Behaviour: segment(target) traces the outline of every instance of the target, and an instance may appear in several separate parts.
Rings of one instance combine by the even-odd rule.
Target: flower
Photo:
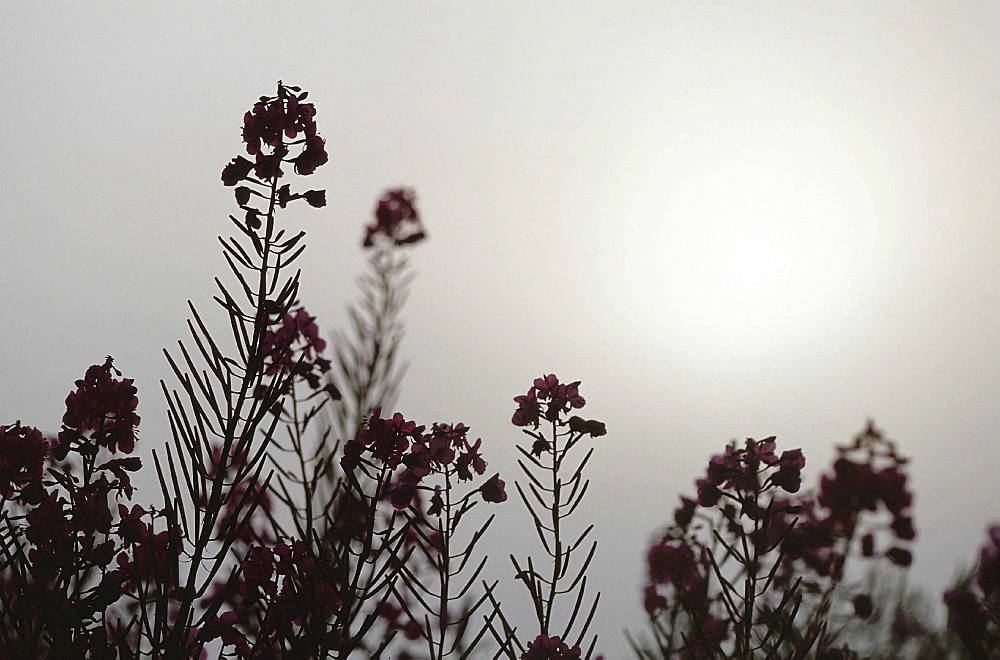
[[[223,169],[221,178],[225,186],[233,186],[246,178],[254,167],[254,163],[250,161],[242,156],[237,156]]]
[[[526,394],[514,397],[514,401],[519,405],[512,418],[512,423],[516,426],[530,426],[537,428],[542,417],[549,421],[559,421],[560,415],[585,406],[585,400],[579,393],[580,380],[572,383],[560,383],[558,378],[552,374],[548,374],[534,380],[533,384]],[[596,420],[587,420],[574,416],[566,422],[572,431],[588,434],[595,437],[607,433],[604,424]],[[545,404],[544,414],[541,408]]]
[[[326,190],[309,190],[302,194],[302,196],[307,202],[311,206],[315,208],[320,208],[325,206],[327,202],[326,199]]]
[[[49,452],[49,443],[38,429],[16,425],[8,427],[0,425],[0,497],[9,499],[19,495],[22,489],[31,484],[41,485],[45,461]]]
[[[66,401],[67,410],[63,418],[64,430],[60,434],[53,452],[58,459],[64,459],[73,440],[84,433],[92,433],[91,437],[98,447],[106,447],[112,454],[120,450],[127,454],[133,452],[136,439],[136,430],[141,418],[135,413],[138,403],[137,392],[132,379],[112,379],[112,358],[108,357],[104,366],[94,365],[88,368],[84,379],[76,381],[77,390],[68,395]]]
[[[482,443],[482,439],[478,439],[474,445],[469,445],[467,441],[465,443],[466,448],[464,452],[460,454],[456,462],[456,467],[460,481],[468,481],[473,478],[472,471],[479,475],[483,475],[488,463],[484,460],[479,452]]]
[[[675,510],[674,515],[675,525],[683,529],[687,528],[693,520],[694,513],[698,503],[696,500],[683,496],[681,498],[681,505]]]
[[[874,605],[870,597],[865,594],[858,594],[853,597],[852,602],[856,616],[862,619],[867,619],[874,613]]]
[[[527,651],[521,656],[521,660],[568,660],[581,658],[581,650],[579,646],[570,647],[557,636],[548,636],[540,633],[533,641],[527,643]]]
[[[771,475],[771,482],[775,485],[780,487],[790,493],[797,493],[801,486],[801,471],[805,465],[805,459],[800,448],[782,452],[781,458],[777,461],[778,471]]]
[[[499,478],[498,472],[480,487],[480,491],[485,502],[500,503],[506,501],[508,496],[505,490],[505,482]]]
[[[976,574],[976,582],[982,590],[985,596],[990,597],[1000,593],[1000,525],[994,525],[988,531],[988,539],[987,544],[983,546],[980,552],[980,558]]]
[[[374,223],[366,227],[363,243],[363,247],[372,247],[380,237],[394,245],[398,246],[416,243],[426,237],[418,212],[415,207],[415,194],[411,189],[399,188],[386,191],[376,204]]]
[[[718,503],[722,496],[722,492],[714,482],[708,479],[700,479],[696,481],[698,497],[698,504],[703,507],[711,507]]]
[[[314,173],[317,168],[328,162],[328,155],[325,149],[325,140],[316,134],[307,138],[305,148],[297,157],[292,160],[296,173],[305,176]]]

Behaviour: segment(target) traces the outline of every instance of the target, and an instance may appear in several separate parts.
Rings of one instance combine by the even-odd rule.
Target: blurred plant
[[[648,550],[649,582],[644,591],[644,606],[651,620],[652,646],[631,642],[639,657],[804,657],[808,653],[851,653],[847,647],[835,648],[838,628],[853,617],[868,619],[874,606],[868,593],[843,585],[848,556],[887,560],[898,566],[909,566],[912,556],[906,546],[916,536],[909,508],[912,501],[901,467],[907,462],[896,453],[894,444],[870,424],[850,445],[840,447],[832,475],[823,476],[818,493],[798,495],[805,458],[798,448],[777,454],[774,438],[758,441],[748,439],[744,447],[727,446],[725,453],[711,458],[706,477],[697,481],[698,499],[683,497],[672,526]],[[887,550],[876,549],[881,534],[895,540]],[[834,608],[835,598],[850,605]]]
[[[576,464],[568,463],[569,453],[577,447],[584,436],[597,437],[606,435],[605,423],[568,415],[571,411],[585,407],[585,400],[579,393],[579,381],[561,384],[556,376],[550,374],[536,379],[526,394],[513,398],[518,405],[511,422],[532,439],[530,447],[516,446],[523,458],[518,463],[528,480],[527,487],[530,497],[520,483],[515,484],[521,499],[531,516],[536,533],[552,565],[547,571],[529,557],[523,565],[512,555],[511,560],[516,572],[516,579],[527,588],[538,630],[537,637],[525,643],[488,589],[499,627],[490,620],[490,628],[501,649],[500,653],[510,658],[590,658],[597,641],[596,635],[591,640],[584,656],[580,650],[597,609],[600,592],[587,604],[587,571],[596,550],[596,541],[592,541],[582,561],[579,554],[594,526],[589,526],[571,542],[566,541],[565,521],[580,505],[590,483],[582,474],[594,450],[591,446]],[[568,596],[569,607],[557,612],[556,605],[561,596]]]
[[[948,626],[959,638],[966,651],[973,660],[1000,658],[1000,525],[993,525],[987,531],[987,539],[980,551],[979,562],[974,572],[944,593],[943,599],[948,611]]]
[[[426,237],[412,189],[400,188],[386,191],[376,204],[373,223],[366,227],[363,247],[371,252],[367,265],[367,272],[359,280],[362,294],[361,301],[347,308],[351,331],[336,333],[333,338],[336,356],[335,369],[326,377],[345,394],[343,400],[333,408],[333,427],[336,438],[351,439],[374,407],[390,408],[394,405],[406,366],[398,362],[398,351],[403,335],[403,326],[399,316],[408,296],[408,288],[413,278],[408,259],[401,248],[417,244]]]

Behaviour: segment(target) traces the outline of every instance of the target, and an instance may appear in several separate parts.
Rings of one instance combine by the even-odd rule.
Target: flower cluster
[[[50,444],[37,429],[19,425],[0,426],[0,511],[6,527],[0,538],[6,539],[0,550],[0,581],[9,595],[0,604],[16,604],[10,609],[3,608],[1,621],[14,627],[3,632],[6,645],[16,657],[33,657],[45,647],[50,657],[83,657],[83,651],[102,658],[113,645],[111,630],[103,628],[108,611],[133,588],[134,564],[149,534],[144,518],[148,512],[139,505],[114,507],[115,498],[133,496],[129,473],[141,468],[140,458],[127,456],[134,448],[137,398],[132,379],[115,379],[110,356],[104,365],[92,365],[67,398],[63,432]],[[97,463],[100,449],[127,455]],[[40,641],[34,632],[45,630],[45,639]],[[7,533],[21,536],[16,542]]]
[[[782,547],[791,560],[799,560],[821,577],[838,576],[854,541],[858,538],[861,555],[867,558],[883,556],[896,565],[905,567],[912,563],[912,553],[906,546],[915,538],[916,532],[910,508],[913,500],[903,468],[907,461],[896,453],[895,444],[870,423],[849,445],[838,447],[839,458],[833,464],[833,473],[822,475],[819,489],[815,496],[795,502],[802,508],[798,523],[788,531]],[[886,532],[891,540],[889,548],[879,551],[879,532]],[[891,521],[887,525],[873,522],[881,513]]]
[[[239,590],[244,599],[239,612],[233,611],[224,612],[206,626],[198,639],[205,643],[221,638],[225,646],[233,646],[240,658],[260,657],[261,649],[284,642],[292,649],[309,650],[308,635],[317,624],[325,633],[329,616],[338,613],[342,603],[336,589],[317,572],[317,565],[304,541],[298,540],[290,544],[282,542],[272,546],[252,546],[241,564]],[[260,609],[260,620],[256,622],[260,632],[255,649],[246,635],[238,629],[249,625],[248,617],[252,608]]]
[[[784,451],[779,458],[774,452],[776,445],[773,437],[760,441],[747,439],[745,447],[738,449],[732,445],[727,445],[724,454],[714,456],[709,463],[706,478],[696,481],[699,505],[712,508],[725,493],[742,504],[744,494],[765,491],[773,487],[779,487],[791,493],[797,492],[801,485],[801,472],[806,462],[800,449]],[[762,474],[768,473],[766,480],[762,481]]]
[[[241,185],[235,189],[236,202],[245,213],[245,226],[247,231],[261,228],[261,214],[270,218],[275,204],[283,209],[291,200],[304,199],[310,205],[316,208],[326,206],[326,194],[324,190],[311,190],[301,193],[293,193],[288,184],[278,187],[277,182],[284,174],[282,163],[292,163],[297,174],[305,176],[311,174],[328,160],[324,139],[318,134],[314,117],[316,113],[314,105],[303,101],[308,95],[297,87],[279,84],[276,97],[262,97],[244,117],[243,137],[247,154],[254,157],[252,161],[241,155],[236,157],[224,167],[221,177],[224,185],[231,187],[243,182],[251,185]],[[262,210],[250,204],[251,198],[257,198],[265,202],[266,208]],[[297,155],[290,157],[290,150],[292,146],[301,147]]]
[[[959,636],[971,658],[993,658],[1000,647],[1000,525],[994,525],[987,530],[987,540],[981,550],[973,581],[955,586],[944,593],[943,599],[948,611],[948,627]]]
[[[374,223],[366,227],[363,243],[363,247],[373,247],[381,239],[392,245],[398,246],[416,243],[427,237],[415,204],[415,196],[412,190],[405,188],[387,190],[376,204]]]
[[[49,452],[49,443],[38,429],[30,427],[22,427],[19,423],[9,426],[0,426],[0,499],[16,499],[23,503],[38,504],[44,493],[44,487],[42,483],[43,472]]]
[[[84,378],[76,381],[77,389],[69,394],[66,400],[66,412],[63,418],[64,427],[52,449],[53,456],[58,460],[64,459],[72,447],[79,447],[83,453],[96,453],[99,447],[104,447],[113,454],[120,450],[127,455],[135,449],[136,429],[141,419],[135,412],[138,404],[137,391],[131,378],[116,379],[111,376],[117,373],[112,364],[113,360],[109,356],[104,365],[93,365],[88,369]],[[84,435],[89,433],[89,443]],[[89,444],[89,448],[80,444]]]
[[[314,104],[303,102],[307,95],[300,88],[279,83],[277,97],[262,97],[244,117],[243,137],[247,154],[256,157],[253,162],[239,155],[223,169],[222,178],[225,185],[231,186],[247,178],[252,170],[257,178],[263,180],[280,178],[283,174],[281,162],[291,162],[299,175],[309,175],[328,161],[324,139],[319,136],[314,118],[316,113]],[[289,144],[300,144],[304,147],[298,155],[290,159],[286,159]]]
[[[534,380],[533,385],[526,394],[514,397],[514,401],[519,405],[512,417],[512,423],[516,426],[523,427],[530,426],[537,429],[542,418],[551,422],[558,421],[561,415],[583,407],[587,401],[579,394],[579,381],[568,383],[560,383],[556,375],[550,374]],[[603,424],[594,420],[584,420],[578,417],[574,417],[567,421],[573,430],[593,436],[605,435],[606,431]]]
[[[432,489],[421,482],[432,474],[454,474],[459,481],[472,481],[473,474],[484,475],[487,464],[480,454],[481,438],[472,444],[468,438],[469,428],[463,424],[434,424],[429,432],[423,433],[426,427],[407,420],[398,412],[388,419],[381,418],[381,407],[376,407],[356,437],[345,444],[342,466],[349,470],[357,468],[366,453],[390,470],[394,470],[401,465],[405,467],[388,487],[387,495],[394,508],[401,509],[411,506],[420,490],[430,490],[434,492],[428,514],[440,514],[443,503],[440,497],[440,487]],[[507,500],[504,481],[496,474],[478,488],[484,501],[498,503]]]
[[[527,643],[527,651],[521,656],[521,660],[577,660],[581,658],[581,650],[579,646],[570,647],[557,636],[550,636],[541,633],[532,641]]]
[[[280,373],[290,373],[307,381],[311,388],[320,389],[321,375],[330,370],[330,361],[320,356],[326,347],[326,342],[320,335],[314,317],[310,316],[305,309],[301,308],[282,316],[280,325],[266,331],[263,340],[263,351],[266,358],[266,375],[274,375]]]

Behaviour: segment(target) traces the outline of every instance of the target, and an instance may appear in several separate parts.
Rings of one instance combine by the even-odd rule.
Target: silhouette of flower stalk
[[[203,612],[196,611],[196,599],[204,596],[223,567],[229,565],[232,548],[248,526],[267,489],[269,476],[262,477],[265,453],[270,446],[281,417],[269,413],[282,406],[296,379],[324,369],[308,349],[293,359],[293,333],[284,333],[297,301],[299,274],[283,275],[303,250],[304,231],[290,236],[276,225],[276,213],[300,198],[316,208],[325,205],[325,191],[291,192],[289,184],[280,184],[288,164],[300,175],[310,175],[327,160],[324,142],[316,131],[315,110],[300,89],[279,83],[276,97],[262,97],[244,117],[243,137],[250,160],[239,155],[222,170],[223,184],[235,187],[235,197],[245,217],[229,217],[242,237],[220,238],[226,260],[239,285],[236,296],[218,279],[219,294],[215,299],[227,314],[237,354],[226,356],[191,303],[192,319],[188,324],[197,354],[180,342],[181,362],[165,352],[181,391],[165,388],[174,447],[167,447],[165,464],[154,452],[168,525],[181,531],[184,561],[177,560],[172,568],[179,580],[178,585],[158,585],[157,606],[165,599],[175,604],[178,612],[168,627],[165,617],[157,617],[148,634],[151,654],[185,655],[201,642],[198,637],[201,627],[218,616],[218,602]]]
[[[408,259],[403,250],[422,241],[426,236],[412,190],[400,188],[387,190],[376,204],[373,223],[366,226],[363,247],[371,253],[367,263],[367,272],[360,277],[361,301],[348,307],[350,332],[337,332],[333,338],[336,361],[327,379],[343,393],[343,400],[333,408],[333,429],[339,439],[353,438],[364,421],[376,406],[389,410],[394,406],[406,365],[399,362],[398,351],[403,335],[403,326],[399,316],[408,296],[408,288],[413,278]]]
[[[1000,525],[993,525],[987,531],[987,540],[980,550],[979,561],[973,572],[944,593],[943,599],[948,611],[948,627],[960,640],[966,652],[975,660],[1000,658]]]
[[[465,542],[459,542],[458,527],[476,504],[474,497],[478,494],[486,502],[500,503],[506,501],[505,482],[496,474],[473,489],[462,485],[484,475],[487,464],[480,454],[481,439],[472,444],[468,439],[469,428],[463,425],[434,424],[429,432],[413,443],[401,460],[406,467],[394,481],[388,492],[389,500],[396,509],[401,510],[409,522],[417,560],[401,561],[399,567],[406,589],[397,591],[398,602],[411,621],[411,637],[418,635],[426,643],[430,660],[436,660],[455,654],[465,657],[473,651],[486,632],[485,625],[470,641],[466,635],[472,618],[486,600],[486,594],[473,599],[470,594],[486,563],[486,557],[474,560],[474,550],[493,520],[492,514]]]
[[[527,479],[527,490],[518,482],[516,486],[521,499],[532,518],[536,534],[552,564],[547,572],[529,556],[524,565],[511,555],[517,578],[527,589],[538,628],[538,635],[525,645],[493,596],[492,590],[488,590],[501,630],[491,621],[490,628],[503,653],[510,658],[559,657],[581,657],[581,647],[598,606],[600,592],[586,605],[587,572],[596,550],[596,541],[592,541],[582,562],[577,559],[594,525],[590,525],[571,542],[566,541],[565,521],[581,504],[590,482],[584,478],[584,470],[594,450],[592,446],[575,464],[569,462],[569,455],[585,436],[598,437],[607,434],[603,422],[566,415],[585,406],[585,400],[579,393],[579,382],[561,383],[555,375],[547,375],[535,380],[528,392],[513,399],[518,405],[511,422],[533,440],[530,447],[516,446],[524,459],[518,462]],[[556,604],[566,595],[570,604],[564,624],[557,621],[564,613],[556,611]],[[594,635],[584,656],[590,658],[597,641]],[[540,429],[548,426],[548,434]]]
[[[774,439],[748,440],[742,449],[732,445],[711,460],[706,477],[697,481],[698,499],[683,497],[671,527],[648,550],[649,582],[644,593],[644,605],[651,622],[652,647],[631,642],[640,658],[699,657],[804,657],[806,653],[847,652],[847,647],[834,648],[838,635],[833,604],[847,602],[851,610],[836,613],[847,619],[868,619],[873,607],[870,596],[855,589],[842,590],[846,561],[852,554],[905,567],[912,558],[906,544],[916,536],[908,508],[912,500],[901,467],[907,461],[898,455],[893,444],[871,425],[850,444],[839,448],[833,474],[823,476],[818,492],[798,495],[805,459],[799,449],[776,454]],[[879,551],[876,546],[880,533],[894,537],[892,547]],[[877,515],[884,509],[891,522]]]
[[[121,379],[109,356],[103,365],[92,365],[67,398],[62,431],[51,442],[36,429],[16,423],[0,427],[0,643],[7,657],[104,657],[125,641],[115,622],[124,612],[131,566],[143,557],[147,512],[136,504],[131,510],[119,500],[133,497],[130,473],[139,470],[142,461],[133,455],[138,423],[136,390],[131,379]]]

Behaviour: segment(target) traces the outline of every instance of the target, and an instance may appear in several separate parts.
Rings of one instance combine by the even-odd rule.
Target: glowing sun
[[[866,186],[842,148],[819,133],[781,131],[778,127],[691,141],[667,150],[661,161],[649,171],[633,205],[628,231],[630,285],[647,320],[668,331],[675,346],[702,353],[756,357],[830,340],[851,325],[850,310],[872,276],[876,243],[874,213]]]

